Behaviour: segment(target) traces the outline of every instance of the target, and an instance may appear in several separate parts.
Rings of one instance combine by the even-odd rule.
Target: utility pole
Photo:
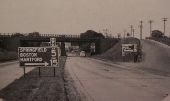
[[[134,38],[135,29],[133,27],[132,32],[133,32],[133,36]]]
[[[126,31],[126,29],[123,30],[124,33],[122,43],[125,43]]]
[[[106,39],[108,36],[108,29],[106,28],[107,29],[103,29],[103,31],[105,35]]]
[[[123,37],[125,40],[126,33],[126,29],[124,29],[124,35],[123,36],[125,37]]]
[[[166,22],[168,18],[163,18],[164,26],[164,34],[165,36],[165,32]]]
[[[131,32],[130,30],[131,34],[130,32],[131,36],[133,36],[133,25],[130,25]]]
[[[150,37],[152,33],[152,26],[153,20],[150,20],[148,21],[150,25]]]
[[[140,39],[142,39],[142,35],[143,27],[143,21],[140,21],[140,27],[139,25],[140,29]]]

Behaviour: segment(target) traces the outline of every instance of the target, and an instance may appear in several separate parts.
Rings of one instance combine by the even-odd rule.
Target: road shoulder
[[[53,73],[54,73],[53,68],[41,68],[41,77],[39,77],[39,69],[37,68],[29,72],[24,76],[26,77],[22,76],[22,77],[17,79],[6,87],[1,90],[0,91],[0,98],[2,98],[8,101],[57,101],[66,101],[66,98],[65,93],[63,76],[64,70],[64,59],[61,65],[63,65],[59,68],[55,68],[56,76],[55,74],[55,78]]]

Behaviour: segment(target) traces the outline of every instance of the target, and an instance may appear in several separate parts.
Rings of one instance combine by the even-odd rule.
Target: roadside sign
[[[18,55],[20,63],[20,66],[29,66],[36,67],[34,66],[41,67],[54,67],[58,66],[58,47],[19,47],[18,50]]]
[[[122,56],[126,56],[124,55],[128,52],[137,52],[137,44],[122,44]]]
[[[56,46],[56,38],[50,38],[50,46]]]

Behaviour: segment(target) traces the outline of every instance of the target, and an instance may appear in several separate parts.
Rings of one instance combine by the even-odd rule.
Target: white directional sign
[[[18,55],[20,63],[20,66],[34,66],[49,67],[51,66],[54,67],[58,66],[58,47],[19,47],[18,50]]]
[[[137,52],[137,44],[122,44],[122,56],[126,56],[124,55],[128,52]]]
[[[50,46],[56,46],[56,38],[50,38]]]

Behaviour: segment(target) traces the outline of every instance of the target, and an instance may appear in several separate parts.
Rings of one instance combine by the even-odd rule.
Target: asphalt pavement
[[[143,47],[144,61],[140,63],[131,63],[127,65],[126,63],[115,64],[115,63],[103,61],[85,57],[68,57],[66,63],[66,69],[69,73],[75,83],[75,86],[80,93],[85,95],[84,100],[89,101],[163,101],[167,97],[170,92],[170,76],[164,75],[159,75],[164,71],[170,71],[169,67],[170,65],[169,59],[170,57],[170,47],[147,40],[142,41]],[[19,67],[18,61],[10,63],[0,64],[0,89],[4,88],[15,80],[23,76],[23,68]],[[150,69],[140,69],[142,68],[148,68],[155,69],[158,70],[153,72],[147,71]],[[26,72],[28,72],[35,68],[26,68]]]
[[[87,96],[88,101],[160,101],[164,99],[167,95],[169,92],[170,86],[170,77],[167,77],[148,73],[148,72],[130,69],[127,69],[114,66],[114,64],[112,65],[102,61],[87,58],[71,57],[73,58],[68,58],[66,64],[66,70],[70,71],[71,76],[75,82],[77,88]]]
[[[98,60],[94,59],[79,57],[69,57],[67,60],[66,65],[66,69],[70,74],[73,79],[78,90],[88,98],[84,99],[87,101],[163,101],[169,95],[170,91],[170,76],[166,75],[161,75],[164,73],[170,71],[170,47],[156,42],[154,41],[146,40],[142,40],[143,58],[143,62],[139,63],[115,63]]]

